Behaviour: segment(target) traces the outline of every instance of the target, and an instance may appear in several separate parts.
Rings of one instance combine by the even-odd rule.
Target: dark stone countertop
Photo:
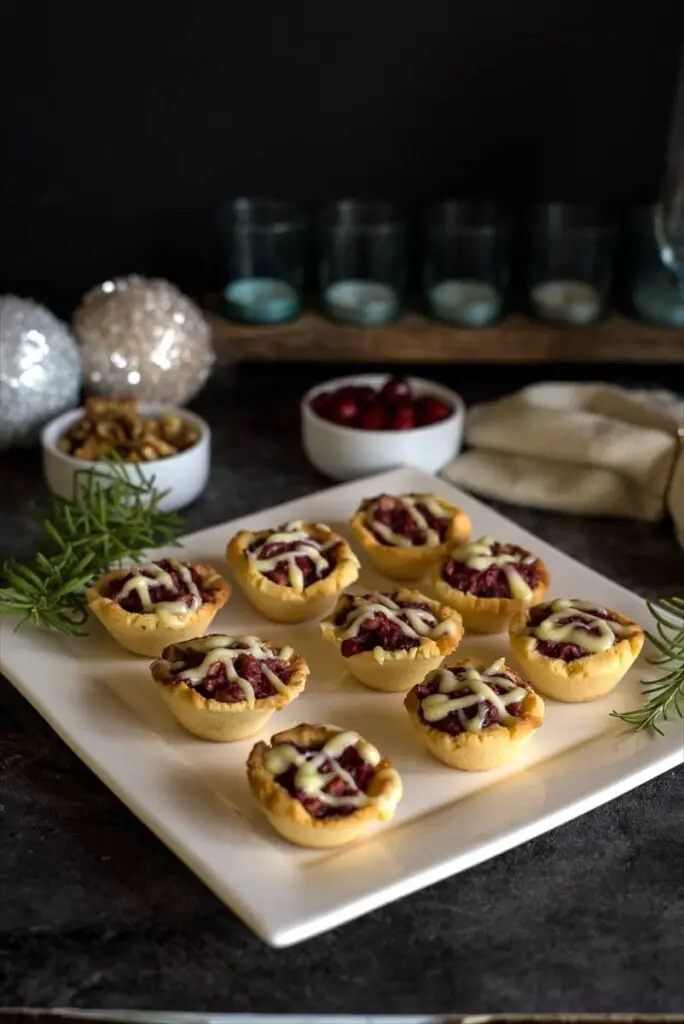
[[[671,1012],[684,1010],[684,769],[676,770],[591,813],[498,858],[290,950],[270,950],[258,940],[86,769],[4,679],[0,679],[0,1005],[330,1013],[407,1012]],[[214,469],[209,491],[189,512],[190,529],[225,520],[327,485],[303,458],[298,439],[296,397],[306,385],[335,374],[335,367],[242,370],[237,382],[220,373],[194,406],[215,428]],[[682,592],[684,560],[668,525],[582,520],[507,507],[506,513],[559,547],[647,597]],[[13,452],[0,459],[0,555],[29,556],[37,533],[26,517],[29,501],[43,498],[38,454]],[[539,376],[533,368],[501,371],[456,368],[427,370],[430,375],[454,384],[469,401],[501,393]],[[666,372],[650,371],[653,383],[666,383]]]

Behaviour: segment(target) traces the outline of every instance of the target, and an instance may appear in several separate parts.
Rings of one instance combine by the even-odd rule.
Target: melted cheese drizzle
[[[353,777],[337,761],[348,747],[354,747],[361,758],[375,768],[380,763],[381,757],[377,749],[352,731],[339,731],[328,740],[320,751],[303,753],[290,743],[279,743],[268,749],[264,756],[265,767],[274,777],[282,774],[295,765],[297,769],[294,782],[296,789],[301,791],[308,797],[315,797],[329,807],[353,806],[358,808],[374,801],[372,797],[358,789]],[[355,794],[337,797],[325,792],[325,787],[336,777],[341,778],[347,786],[358,790]],[[324,773],[321,768],[325,762],[330,762],[332,770]]]
[[[323,544],[317,541],[304,529],[302,521],[293,521],[282,526],[276,531],[265,537],[254,551],[247,552],[247,556],[253,567],[258,573],[267,574],[273,572],[279,564],[286,563],[289,583],[294,592],[302,592],[305,588],[305,580],[303,572],[296,563],[297,557],[307,557],[312,561],[316,569],[317,575],[321,576],[329,568],[330,562],[324,553],[339,543],[339,538],[335,538]],[[280,543],[297,545],[293,549],[269,558],[261,558],[261,552],[265,546]]]
[[[427,536],[423,546],[437,546],[442,543],[438,532],[431,527],[425,517],[416,506],[422,504],[434,517],[444,518],[450,515],[450,510],[431,494],[424,495],[408,495],[396,496],[395,500],[400,503],[418,527]],[[390,546],[410,547],[415,546],[410,539],[394,531],[389,527],[375,518],[379,502],[383,500],[382,496],[367,507],[366,514],[366,522],[375,534],[379,535],[386,544]]]
[[[530,692],[504,674],[505,660],[501,658],[485,671],[481,672],[472,667],[459,670],[456,674],[445,669],[439,669],[427,676],[426,682],[439,681],[439,691],[425,697],[421,702],[421,711],[426,722],[439,722],[455,711],[463,731],[474,733],[482,731],[487,712],[487,701],[496,708],[500,724],[506,725],[515,722],[515,717],[507,712],[508,705],[522,701]],[[449,694],[463,690],[470,690],[466,695],[450,698]],[[477,706],[473,718],[466,717],[465,710]],[[494,692],[493,684],[503,688],[506,692],[499,694]]]
[[[249,655],[262,662],[269,658],[288,662],[295,652],[289,647],[284,647],[276,651],[264,645],[262,641],[253,636],[238,636],[214,635],[185,642],[182,648],[205,654],[204,659],[196,668],[184,668],[182,662],[174,663],[173,668],[179,667],[179,675],[191,685],[201,683],[215,664],[223,664],[228,682],[239,686],[242,691],[249,706],[254,707],[256,700],[254,689],[248,680],[239,675],[234,663],[241,654]],[[287,686],[268,666],[262,665],[262,672],[278,693],[284,694],[288,692]],[[229,646],[235,642],[241,645],[238,649]]]
[[[589,602],[576,599],[556,599],[550,605],[551,612],[543,621],[529,631],[532,636],[539,640],[577,645],[589,653],[599,653],[610,649],[615,644],[615,638],[624,639],[634,633],[634,626],[606,620],[596,615],[596,606]],[[570,616],[579,618],[586,627],[597,632],[589,633],[577,623],[568,623],[564,621]]]
[[[396,623],[405,635],[413,639],[421,639],[426,638],[435,639],[445,634],[453,634],[457,626],[451,619],[439,622],[431,609],[405,608],[399,605],[390,595],[378,593],[361,596],[351,595],[353,602],[347,610],[345,622],[335,628],[338,636],[343,641],[357,636],[364,624],[365,620],[379,613]],[[384,648],[377,647],[373,650],[384,655]]]
[[[476,541],[467,542],[455,548],[451,553],[451,557],[456,561],[478,572],[484,571],[493,566],[502,568],[506,576],[511,596],[516,599],[529,602],[533,596],[533,591],[514,566],[522,564],[529,565],[534,563],[536,559],[534,555],[521,555],[521,553],[505,553],[493,554],[493,548],[496,542],[493,538],[486,536]]]
[[[154,562],[134,568],[131,577],[120,590],[116,599],[124,598],[134,592],[138,593],[143,613],[154,613],[167,628],[182,628],[191,614],[201,607],[202,603],[201,593],[194,581],[189,567],[174,559],[167,559],[168,564],[177,573],[190,594],[191,600],[189,605],[182,600],[153,602],[150,589],[161,586],[175,593],[180,592],[171,574]]]

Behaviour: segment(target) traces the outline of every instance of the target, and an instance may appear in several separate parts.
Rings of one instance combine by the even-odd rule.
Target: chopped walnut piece
[[[165,415],[160,421],[159,426],[167,440],[172,441],[182,435],[184,426],[183,421],[180,416],[175,416]]]
[[[138,403],[136,398],[113,399],[101,397],[88,397],[85,402],[85,412],[87,420],[94,421],[119,417],[127,413],[135,417],[139,416]]]
[[[72,453],[75,457],[90,461],[96,461],[104,457],[111,449],[110,445],[101,441],[95,437],[91,437],[85,441],[85,443],[77,448]]]

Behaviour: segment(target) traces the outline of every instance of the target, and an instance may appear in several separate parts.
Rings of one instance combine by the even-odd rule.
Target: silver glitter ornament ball
[[[85,389],[87,393],[115,397],[136,397],[145,402],[183,405],[200,391],[215,363],[209,326],[198,308],[172,284],[163,279],[147,279],[134,275],[105,282],[86,293],[74,316],[75,334],[81,346]]]
[[[71,331],[47,309],[32,300],[8,295],[0,297],[0,449],[32,443],[37,440],[40,428],[56,415],[77,405],[81,381],[80,353]]]

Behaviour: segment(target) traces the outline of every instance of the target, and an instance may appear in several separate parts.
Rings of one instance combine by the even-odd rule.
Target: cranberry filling
[[[547,657],[562,660],[567,663],[591,655],[589,651],[577,644],[537,639],[536,644],[538,652]],[[559,621],[563,624],[574,625],[589,636],[599,635],[599,629],[594,626],[588,625],[585,619],[568,609],[568,613]],[[551,614],[551,606],[546,604],[536,606],[529,611],[528,626],[532,628],[536,627]],[[607,610],[599,608],[592,608],[593,615],[606,621],[618,621]],[[613,639],[613,647],[619,638],[615,635]]]
[[[431,728],[448,733],[453,736],[465,731],[460,719],[458,711],[452,711],[442,719],[430,722],[426,720],[423,715],[421,706],[420,714],[422,721]],[[497,708],[490,701],[484,700],[485,712],[482,725],[483,729],[496,724],[500,721]],[[420,684],[416,689],[416,693],[421,704],[424,698],[439,691],[439,680]],[[515,717],[520,717],[523,713],[523,701],[507,704],[507,713]],[[473,719],[478,713],[480,704],[474,703],[470,706],[459,710],[466,719]],[[472,691],[466,685],[463,689],[448,693],[449,700],[472,695]],[[492,681],[487,682],[495,694],[503,694],[507,692],[504,687]],[[506,676],[518,685],[529,689],[520,677]]]
[[[184,682],[202,696],[223,703],[233,703],[245,700],[245,693],[239,683],[228,681],[225,665],[219,660],[212,665],[204,679],[197,683],[184,678],[184,671],[197,667],[205,660],[206,652],[185,648],[180,645],[166,650],[165,655],[166,659],[172,662],[176,660],[183,663],[181,668],[176,672],[173,679],[174,683]],[[292,670],[288,662],[273,658],[261,661],[246,652],[237,657],[234,663],[237,674],[252,685],[256,699],[262,699],[274,696],[278,692],[262,670],[264,666],[271,670],[284,684],[289,682]],[[240,649],[240,644],[231,644],[229,649]]]
[[[175,589],[150,582],[149,589],[150,598],[153,603],[181,601],[189,607],[193,604],[193,597],[177,570],[170,561],[165,559],[154,563],[170,575],[173,581]],[[111,581],[106,596],[111,600],[115,601],[125,610],[132,613],[141,613],[145,611],[140,596],[137,591],[133,590],[125,596],[120,596],[125,584],[135,577],[136,572],[130,572],[125,577]],[[190,572],[194,583],[199,590],[202,601],[210,600],[212,592],[206,588],[201,577],[192,566],[184,565]]]
[[[335,797],[355,796],[360,792],[365,792],[374,771],[373,767],[361,757],[355,747],[350,746],[334,761],[324,761],[319,768],[321,774],[336,773],[324,788],[324,792]],[[318,797],[309,795],[296,788],[295,782],[297,767],[293,766],[276,778],[277,782],[286,789],[290,796],[296,798],[313,818],[320,819],[335,816],[346,816],[358,809],[354,804],[333,806],[327,804]],[[342,768],[350,775],[354,782],[353,787],[336,772],[336,766]],[[302,754],[313,756],[321,747],[306,748],[298,748]]]
[[[459,591],[481,597],[492,598],[508,598],[512,596],[505,568],[493,565],[483,570],[473,569],[466,564],[450,558],[445,564],[443,574],[445,581]],[[541,579],[536,561],[531,563],[525,563],[521,560],[528,557],[529,553],[523,549],[513,545],[494,543],[491,549],[493,555],[512,554],[520,557],[521,561],[514,564],[515,571],[533,591]]]
[[[311,558],[305,555],[298,556],[294,561],[304,576],[304,586],[307,587],[327,577],[335,568],[337,557],[337,544],[325,551],[327,566],[321,570],[315,564]],[[256,539],[249,548],[249,553],[259,551],[258,559],[271,559],[297,549],[302,541],[268,543],[262,546],[264,540]],[[291,586],[290,581],[287,561],[277,562],[274,570],[262,574],[268,579],[281,586]],[[317,545],[316,541],[312,539],[312,543]]]
[[[373,520],[384,525],[394,533],[398,534],[410,541],[413,546],[419,546],[427,544],[427,536],[425,531],[417,524],[400,498],[389,496],[382,496],[376,502],[371,514]],[[416,502],[415,507],[427,521],[429,527],[438,534],[440,542],[445,541],[450,522],[450,517],[435,516],[422,502]],[[387,545],[387,540],[374,530],[371,524],[371,532],[380,543]]]
[[[350,657],[364,651],[371,651],[376,647],[380,647],[387,651],[400,650],[408,650],[420,645],[421,637],[407,635],[398,623],[387,615],[378,611],[368,615],[363,621],[356,636],[344,640],[341,645],[341,653],[343,657]],[[399,602],[395,594],[388,595],[402,609],[415,609],[427,612],[433,617],[435,626],[437,621],[428,605],[417,603]],[[350,600],[335,617],[335,626],[344,626],[355,604]],[[367,600],[372,601],[372,595],[368,595]],[[407,620],[400,614],[403,622]]]

